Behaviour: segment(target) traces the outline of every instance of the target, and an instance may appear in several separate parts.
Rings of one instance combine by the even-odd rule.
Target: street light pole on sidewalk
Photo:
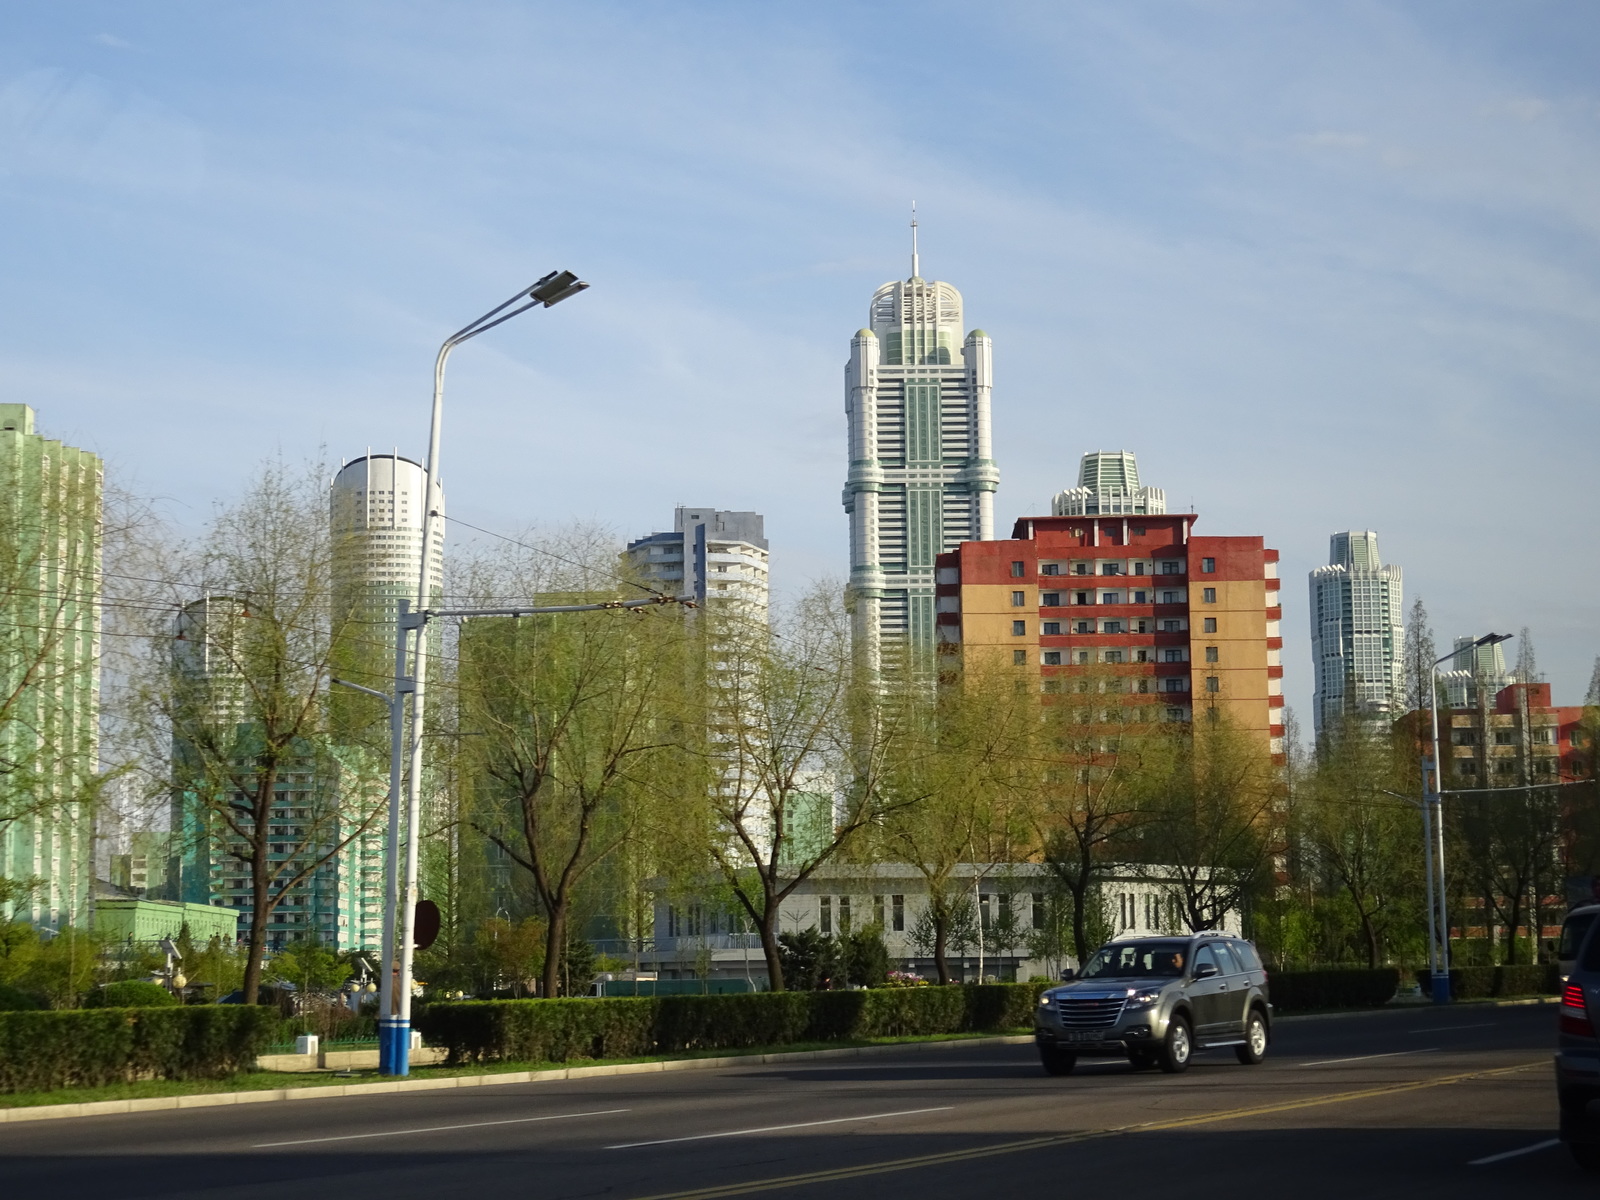
[[[401,601],[397,634],[396,693],[397,703],[404,683],[412,694],[408,774],[406,780],[404,877],[396,902],[389,904],[385,925],[391,931],[384,944],[386,963],[396,952],[394,930],[398,927],[398,971],[386,968],[383,983],[391,990],[388,1000],[379,1004],[380,1071],[385,1074],[409,1074],[411,987],[418,866],[421,784],[427,672],[426,628],[431,597],[430,572],[440,514],[434,505],[438,485],[443,391],[446,364],[454,347],[530,309],[555,305],[591,286],[569,271],[552,272],[444,340],[436,358],[428,449],[424,469],[424,510],[420,564],[414,612]],[[388,868],[388,895],[394,895],[398,864],[397,823],[391,819]],[[411,634],[412,669],[408,680],[405,671],[406,635]],[[400,743],[400,731],[394,727],[395,745]]]

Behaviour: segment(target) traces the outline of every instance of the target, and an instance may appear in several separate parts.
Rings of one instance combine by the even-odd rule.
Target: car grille
[[[1064,1028],[1107,1028],[1116,1024],[1123,1010],[1125,997],[1095,998],[1063,996],[1057,998],[1058,1012]]]

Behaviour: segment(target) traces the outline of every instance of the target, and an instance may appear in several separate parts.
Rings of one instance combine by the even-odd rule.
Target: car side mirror
[[[1060,973],[1060,979],[1063,981],[1072,981],[1076,976],[1076,971],[1072,968],[1063,968]]]
[[[1192,976],[1197,980],[1209,978],[1217,975],[1219,971],[1216,965],[1209,963],[1197,965]]]

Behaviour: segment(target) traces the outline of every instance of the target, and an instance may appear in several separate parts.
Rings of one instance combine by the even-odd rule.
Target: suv
[[[1068,983],[1042,992],[1035,1010],[1035,1040],[1045,1071],[1055,1076],[1070,1073],[1080,1056],[1126,1056],[1136,1069],[1158,1066],[1166,1073],[1183,1072],[1195,1050],[1232,1045],[1240,1062],[1250,1066],[1263,1060],[1270,1036],[1271,1013],[1266,973],[1252,943],[1227,935],[1206,933],[1197,935],[1132,937],[1115,940],[1102,947]]]
[[[1595,1101],[1600,1100],[1600,1031],[1595,1022],[1600,1013],[1600,922],[1591,918],[1571,962],[1564,957],[1568,950],[1567,928],[1563,932],[1562,958],[1563,981],[1558,1019],[1558,1042],[1555,1069],[1560,1117],[1560,1136],[1577,1163],[1587,1171],[1600,1171],[1600,1120],[1590,1112]],[[1568,917],[1568,929],[1574,919]]]
[[[1573,908],[1564,919],[1557,948],[1560,977],[1563,983],[1573,972],[1580,948],[1589,928],[1600,914],[1600,904],[1590,903]]]

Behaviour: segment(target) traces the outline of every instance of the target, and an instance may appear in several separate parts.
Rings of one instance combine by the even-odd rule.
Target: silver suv
[[[1166,1073],[1183,1072],[1197,1049],[1232,1046],[1240,1062],[1249,1066],[1263,1061],[1270,1037],[1271,1015],[1266,973],[1252,944],[1223,934],[1205,934],[1122,938],[1104,945],[1068,983],[1042,992],[1035,1010],[1035,1039],[1044,1069],[1053,1076],[1070,1073],[1080,1056],[1126,1056],[1136,1069],[1158,1066]]]

